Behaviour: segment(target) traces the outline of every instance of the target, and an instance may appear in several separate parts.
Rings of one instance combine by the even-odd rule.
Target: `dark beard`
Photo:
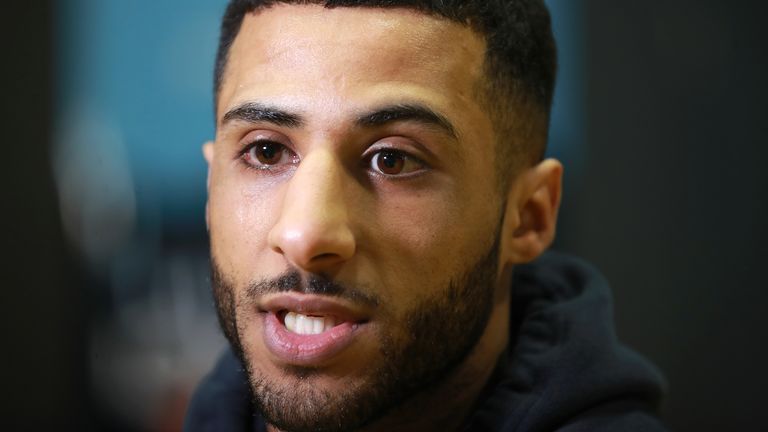
[[[344,431],[357,429],[383,416],[419,392],[428,391],[457,368],[468,356],[481,336],[487,324],[492,306],[498,256],[498,235],[489,251],[463,274],[451,280],[447,289],[424,301],[406,316],[404,338],[389,333],[381,334],[380,362],[372,365],[368,378],[351,386],[343,393],[334,393],[313,387],[311,375],[323,373],[309,368],[290,367],[283,370],[285,374],[295,378],[288,384],[275,383],[253,368],[247,357],[240,340],[236,311],[238,305],[234,297],[234,288],[226,280],[212,258],[212,284],[220,323],[225,335],[248,372],[256,407],[269,423],[284,431]],[[247,303],[265,292],[296,291],[345,297],[351,300],[377,303],[378,299],[314,275],[303,285],[299,272],[292,270],[274,279],[253,284],[246,289],[243,302]]]

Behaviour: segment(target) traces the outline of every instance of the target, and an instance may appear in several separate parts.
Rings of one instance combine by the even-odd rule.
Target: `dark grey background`
[[[585,131],[584,165],[577,177],[569,172],[557,248],[582,255],[602,268],[615,288],[618,332],[625,341],[653,359],[665,372],[672,386],[665,408],[665,419],[674,430],[756,430],[768,425],[768,410],[764,409],[768,358],[766,346],[768,279],[765,272],[768,208],[766,92],[766,7],[759,1],[722,2],[713,0],[620,2],[585,1]],[[52,1],[18,2],[2,13],[2,60],[3,183],[5,194],[2,205],[3,271],[0,275],[3,338],[2,361],[2,414],[0,424],[4,430],[79,429],[104,429],[87,390],[86,332],[92,299],[86,293],[82,266],[63,239],[49,163],[53,96]]]
[[[85,338],[87,322],[85,288],[80,282],[78,264],[69,252],[62,233],[54,185],[49,163],[53,110],[52,1],[30,1],[5,5],[0,16],[0,38],[2,42],[0,74],[3,92],[0,100],[2,125],[2,226],[2,271],[0,275],[0,319],[2,331],[0,370],[0,430],[42,430],[49,429],[76,430],[86,427],[89,415],[86,388]]]
[[[768,278],[765,267],[768,260],[768,119],[766,81],[768,77],[766,7],[759,1],[676,0],[631,2],[588,1],[586,12],[587,126],[584,176],[568,188],[559,246],[591,260],[605,272],[615,291],[618,333],[626,341],[653,359],[665,372],[671,384],[665,412],[669,424],[679,431],[763,430],[767,425],[768,349]]]

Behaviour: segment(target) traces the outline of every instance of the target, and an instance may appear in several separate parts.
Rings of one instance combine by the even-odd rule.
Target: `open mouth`
[[[342,302],[328,297],[299,295],[282,295],[265,301],[261,308],[264,318],[264,330],[263,335],[266,347],[275,357],[279,363],[308,366],[318,366],[332,362],[335,357],[352,347],[368,321],[367,314],[356,310]]]

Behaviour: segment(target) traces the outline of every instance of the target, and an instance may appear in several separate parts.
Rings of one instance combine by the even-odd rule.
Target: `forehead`
[[[468,105],[476,106],[475,97],[477,83],[482,77],[485,44],[482,38],[468,27],[440,18],[403,8],[326,8],[315,5],[279,5],[247,14],[230,51],[219,97],[218,118],[230,107],[255,99],[265,99],[299,107],[333,112],[341,107],[356,108],[377,99],[408,97],[436,103],[448,110],[469,109]]]

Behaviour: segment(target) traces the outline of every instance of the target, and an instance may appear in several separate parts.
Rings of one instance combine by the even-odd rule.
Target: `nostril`
[[[315,260],[335,259],[338,258],[338,254],[332,253],[322,253],[312,258]]]

